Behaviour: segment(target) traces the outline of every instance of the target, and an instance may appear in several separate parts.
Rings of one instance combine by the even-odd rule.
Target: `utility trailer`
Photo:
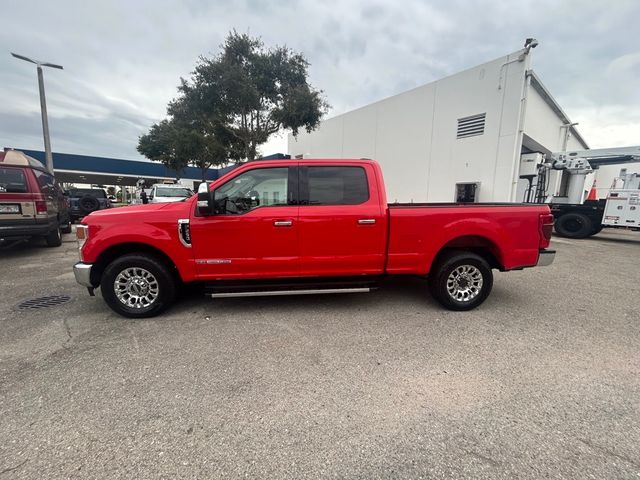
[[[555,220],[555,230],[558,235],[571,238],[584,238],[597,234],[604,228],[628,228],[640,231],[640,174],[634,173],[621,175],[619,179],[620,186],[611,189],[606,199],[585,198],[585,177],[602,166],[640,162],[640,146],[629,147],[575,151],[553,153],[550,159],[545,159],[544,155],[538,153],[523,155],[523,163],[527,161],[529,174],[520,176],[529,181],[528,196],[527,201],[535,203],[549,203]],[[546,194],[546,180],[551,170],[560,170],[566,177],[565,190],[567,195],[562,197]]]

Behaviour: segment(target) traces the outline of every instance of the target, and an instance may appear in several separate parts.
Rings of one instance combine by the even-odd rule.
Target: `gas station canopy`
[[[202,181],[202,173],[200,169],[193,167],[187,167],[179,173],[159,163],[148,161],[127,160],[111,158],[71,154],[53,152],[53,159],[55,178],[61,183],[76,183],[106,185],[134,186],[141,178],[148,185],[178,178],[198,182]],[[21,149],[17,149],[45,164],[45,155],[44,151]],[[209,169],[206,172],[206,180],[211,181],[216,179],[227,170]],[[6,151],[13,148],[5,148]]]

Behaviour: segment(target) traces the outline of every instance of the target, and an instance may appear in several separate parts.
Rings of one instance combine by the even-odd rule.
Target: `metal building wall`
[[[525,74],[529,64],[529,57],[520,51],[487,63],[325,121],[317,131],[300,134],[297,139],[289,137],[289,154],[313,157],[346,158],[374,158],[380,162],[385,176],[389,201],[413,202],[449,202],[455,200],[455,183],[480,182],[479,201],[507,201],[513,196],[511,180],[516,173],[517,163],[514,158],[519,155],[521,142],[521,113]],[[456,139],[458,119],[486,112],[484,135]]]
[[[549,152],[561,150],[563,118],[555,100],[543,97],[530,86],[530,56],[524,49],[431,83],[324,121],[318,130],[310,133],[302,132],[297,139],[289,136],[289,153],[293,156],[336,158],[373,158],[379,161],[384,172],[389,202],[450,202],[455,200],[455,184],[460,183],[480,183],[478,201],[518,201],[519,159],[525,135],[538,140]],[[486,112],[485,129],[482,135],[456,139],[458,119]],[[573,148],[575,139],[570,139],[569,148]]]

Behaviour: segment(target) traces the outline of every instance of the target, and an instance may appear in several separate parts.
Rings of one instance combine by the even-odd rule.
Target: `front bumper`
[[[537,266],[547,266],[551,265],[554,261],[556,253],[556,250],[544,249],[539,252],[539,257],[538,261]]]
[[[94,286],[91,282],[91,270],[93,266],[92,264],[88,264],[81,262],[79,262],[74,265],[73,270],[76,281],[81,285],[89,288],[93,288]]]

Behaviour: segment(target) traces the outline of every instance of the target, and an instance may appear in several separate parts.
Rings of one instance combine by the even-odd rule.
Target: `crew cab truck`
[[[75,278],[91,292],[99,285],[105,302],[116,312],[129,318],[156,316],[174,301],[178,283],[202,282],[212,297],[350,292],[370,291],[383,276],[394,275],[416,275],[427,278],[433,296],[446,308],[465,311],[480,305],[488,296],[493,285],[492,269],[505,271],[550,264],[556,252],[548,249],[553,221],[549,206],[512,204],[387,204],[382,172],[377,162],[370,160],[303,160],[251,161],[231,171],[212,184],[202,183],[197,195],[178,203],[152,204],[97,211],[85,217],[77,230],[81,261],[74,266]]]

